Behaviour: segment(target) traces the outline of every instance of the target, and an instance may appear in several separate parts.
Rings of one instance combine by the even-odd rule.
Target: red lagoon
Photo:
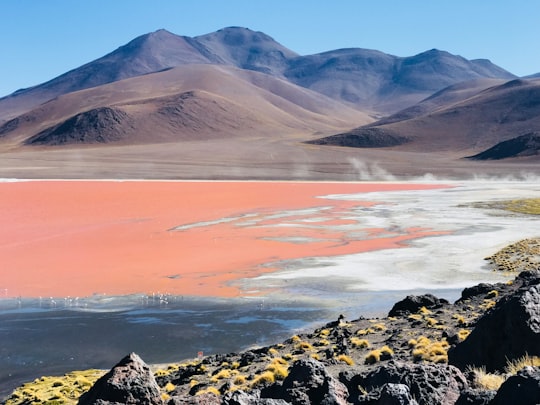
[[[213,296],[229,297],[247,295],[234,281],[277,270],[270,264],[287,259],[341,255],[403,246],[406,241],[440,233],[428,229],[412,228],[398,232],[381,229],[366,229],[354,218],[353,211],[380,202],[323,198],[328,195],[427,189],[446,187],[441,185],[398,183],[250,182],[105,181],[23,181],[0,183],[0,296],[13,297],[83,297],[95,294],[120,295],[139,293],[164,293],[178,295]]]

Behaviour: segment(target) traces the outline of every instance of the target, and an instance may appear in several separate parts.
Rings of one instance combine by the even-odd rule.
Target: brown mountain
[[[449,89],[451,97],[440,97],[447,95],[448,91],[440,93],[438,97],[426,100],[418,105],[415,109],[396,114],[400,119],[388,119],[344,133],[316,141],[320,144],[330,144],[344,146],[356,146],[362,143],[368,145],[378,139],[377,147],[393,146],[403,151],[433,152],[437,151],[456,152],[464,156],[476,154],[501,143],[540,129],[540,80],[531,80],[517,79],[484,89],[471,96],[467,89],[463,94],[469,96],[461,101],[456,96],[456,88]],[[483,88],[486,82],[480,82],[474,91]]]
[[[239,27],[228,27],[213,33],[192,38],[173,34],[165,30],[161,30],[141,36],[101,58],[83,65],[45,83],[19,91],[0,99],[0,123],[15,117],[45,102],[61,95],[179,66],[193,64],[228,65],[269,74],[276,77],[285,78],[294,83],[326,95],[330,97],[382,115],[400,110],[413,104],[447,86],[461,81],[482,78],[513,78],[511,74],[485,60],[468,60],[442,51],[432,50],[410,57],[402,58],[367,49],[343,49],[307,56],[300,56],[277,42],[266,34]]]
[[[226,66],[189,64],[161,72],[132,78],[60,96],[0,126],[0,136],[4,144],[51,145],[107,143],[111,142],[130,143],[156,143],[221,136],[236,136],[249,134],[253,136],[294,133],[332,132],[339,128],[348,128],[355,122],[371,122],[370,118],[361,112],[319,94],[266,74]]]

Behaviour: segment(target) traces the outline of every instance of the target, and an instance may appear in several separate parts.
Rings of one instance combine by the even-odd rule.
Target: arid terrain
[[[18,91],[0,99],[0,177],[11,178],[289,179],[318,180],[385,180],[392,175],[402,179],[429,174],[449,178],[512,175],[516,177],[538,172],[539,79],[519,79],[486,60],[470,60],[436,49],[403,59],[377,51],[353,48],[303,56],[285,48],[266,34],[234,26],[198,37],[183,37],[161,30],[137,38],[109,54],[40,85]]]

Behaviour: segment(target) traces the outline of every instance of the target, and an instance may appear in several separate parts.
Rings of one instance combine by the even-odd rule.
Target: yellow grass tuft
[[[472,371],[474,376],[474,381],[476,385],[486,390],[498,390],[502,384],[505,380],[505,377],[498,374],[487,373],[485,367],[478,368],[474,367],[469,369]]]
[[[254,388],[261,385],[266,384],[271,384],[275,382],[275,377],[273,372],[269,371],[265,371],[254,378],[251,384],[251,387]]]
[[[418,312],[422,314],[423,315],[428,315],[432,314],[432,311],[431,311],[424,306],[422,306],[419,310]]]
[[[374,364],[380,361],[381,357],[381,353],[380,350],[376,349],[371,351],[370,351],[368,355],[366,356],[365,361],[366,364]]]
[[[355,337],[351,337],[350,341],[351,341],[352,346],[356,348],[367,348],[371,345],[369,345],[369,341],[366,339],[362,339]]]
[[[457,334],[460,342],[465,340],[470,334],[471,332],[468,330],[464,329],[460,329]]]
[[[345,363],[350,366],[354,365],[354,362],[352,358],[351,357],[344,354],[340,354],[337,358],[337,360],[338,360]]]
[[[236,385],[244,385],[247,381],[246,377],[243,375],[237,375],[233,380],[233,384]]]
[[[531,356],[527,354],[517,359],[508,361],[505,370],[508,374],[513,375],[517,374],[517,372],[527,366],[540,367],[540,357],[536,356]]]
[[[220,393],[218,389],[212,386],[211,386],[204,389],[198,391],[195,395],[198,396],[209,393],[213,394],[217,396],[220,396]]]

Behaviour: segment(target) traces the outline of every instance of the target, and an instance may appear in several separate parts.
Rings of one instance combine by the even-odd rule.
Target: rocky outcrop
[[[163,401],[161,397],[160,389],[150,369],[137,354],[133,353],[125,357],[106,374],[97,381],[89,391],[81,396],[78,403],[80,405],[111,405],[115,404],[162,405]]]
[[[241,353],[216,354],[168,366],[155,371],[155,379],[147,365],[135,353],[127,356],[80,398],[79,404],[157,404],[178,405],[182,404],[235,405],[261,404],[274,405],[341,404],[364,405],[422,405],[426,404],[463,405],[540,404],[540,368],[536,367],[540,349],[540,271],[521,272],[511,283],[482,284],[464,290],[460,299],[452,304],[431,295],[409,296],[395,305],[389,317],[346,321],[343,316],[309,333],[297,335],[271,346],[251,349]],[[516,359],[527,353],[532,361],[520,362],[530,365],[511,376],[498,376],[497,385],[507,378],[497,392],[492,380],[481,382],[479,370],[468,370],[468,364],[500,371],[510,359]],[[21,399],[26,389],[14,394],[10,399]],[[51,392],[42,396],[44,402],[57,394]],[[514,369],[522,366],[516,360]],[[65,382],[55,380],[56,386]],[[446,364],[449,355],[451,364]]]
[[[431,294],[425,294],[419,296],[409,295],[404,299],[396,303],[389,312],[388,316],[393,317],[398,316],[402,316],[417,312],[420,308],[424,307],[428,309],[436,309],[448,304],[450,303],[447,300],[438,298]]]
[[[468,338],[464,341],[458,344],[448,352],[449,363],[455,365],[461,369],[471,366],[485,367],[489,371],[502,371],[509,361],[527,355],[540,356],[540,271],[522,273],[515,281],[523,284],[517,292],[500,300],[494,308],[479,320]]]
[[[295,405],[306,405],[316,403],[330,405],[334,405],[347,404],[347,398],[349,395],[347,389],[343,384],[332,377],[321,362],[311,359],[303,359],[295,362],[290,369],[289,374],[283,382],[282,390],[283,394],[283,399]]]
[[[390,388],[387,384],[398,384],[408,388],[410,395],[421,405],[453,405],[459,397],[461,392],[469,386],[466,379],[459,369],[452,366],[433,364],[417,364],[391,361],[371,371],[349,376],[342,374],[341,378],[351,393],[350,401],[360,404],[379,404],[388,397]],[[403,387],[399,388],[402,393],[401,397],[403,401],[408,398]],[[395,391],[396,387],[391,387]]]
[[[540,403],[540,367],[525,367],[514,376],[507,379],[500,388],[490,405],[504,405],[509,404],[532,405],[536,405]]]

